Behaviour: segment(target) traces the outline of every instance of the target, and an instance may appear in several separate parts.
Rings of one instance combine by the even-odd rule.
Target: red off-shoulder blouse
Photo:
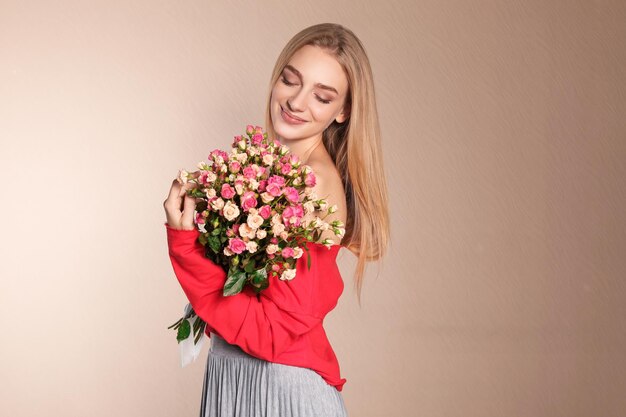
[[[296,277],[291,280],[281,280],[276,277],[270,278],[269,287],[260,293],[260,299],[247,285],[242,292],[232,296],[223,296],[223,288],[227,275],[223,269],[204,256],[204,247],[197,240],[200,232],[196,230],[177,230],[164,223],[167,233],[169,256],[176,276],[193,309],[207,324],[205,332],[209,337],[211,331],[219,335],[229,343],[237,345],[244,351],[253,356],[272,362],[308,368],[316,372],[329,384],[341,391],[347,379],[340,377],[340,366],[323,327],[323,319],[336,305],[345,285],[335,260],[341,245],[334,245],[329,248],[321,244],[306,242],[311,258],[311,268],[307,269],[307,251],[296,261]]]

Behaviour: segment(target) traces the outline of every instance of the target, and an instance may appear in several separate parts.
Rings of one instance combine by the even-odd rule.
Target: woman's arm
[[[204,256],[204,248],[197,240],[199,230],[177,230],[165,223],[170,259],[176,276],[196,314],[229,343],[238,345],[251,354],[271,361],[285,351],[296,341],[312,329],[323,324],[319,314],[313,314],[308,303],[312,294],[302,294],[286,293],[284,289],[280,291],[262,291],[259,299],[252,291],[244,291],[232,296],[223,296],[223,287],[226,280],[226,272],[220,267]],[[302,306],[295,305],[294,300],[302,300]],[[305,277],[300,277],[303,283]]]

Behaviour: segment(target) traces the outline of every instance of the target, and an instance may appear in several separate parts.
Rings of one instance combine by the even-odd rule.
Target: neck
[[[278,137],[279,142],[284,145],[288,147],[291,153],[297,155],[300,160],[302,164],[306,165],[312,153],[321,145],[323,146],[322,135],[314,137],[305,139],[286,140],[281,137]]]

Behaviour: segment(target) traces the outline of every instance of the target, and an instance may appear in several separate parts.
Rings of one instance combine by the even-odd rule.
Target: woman
[[[249,292],[227,297],[220,295],[226,273],[203,256],[203,248],[196,240],[199,233],[193,223],[194,200],[185,195],[189,183],[182,186],[174,179],[168,198],[164,203],[170,257],[177,277],[195,311],[206,323],[212,341],[205,373],[200,416],[347,416],[341,391],[346,379],[339,376],[339,365],[323,329],[323,317],[334,308],[344,287],[335,261],[338,250],[343,246],[358,256],[355,282],[359,299],[365,262],[382,258],[388,244],[389,230],[386,181],[384,172],[372,73],[365,50],[353,32],[338,24],[325,23],[306,28],[292,38],[280,54],[271,77],[269,98],[266,110],[266,129],[270,138],[276,138],[316,172],[315,193],[339,208],[324,221],[341,220],[347,230],[341,241],[330,229],[321,239],[328,238],[336,243],[329,248],[312,242],[309,246],[313,268],[306,269],[306,256],[299,258],[296,266],[298,279],[290,282],[288,295],[279,281],[265,290],[259,300]]]

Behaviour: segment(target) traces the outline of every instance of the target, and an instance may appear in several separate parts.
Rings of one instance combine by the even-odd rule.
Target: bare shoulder
[[[328,207],[335,205],[337,206],[337,211],[325,217],[326,211],[313,213],[313,216],[319,216],[329,223],[335,220],[340,220],[345,226],[347,213],[347,207],[344,186],[340,174],[329,155],[327,158],[322,157],[310,158],[307,164],[313,171],[317,182],[313,188],[314,193],[318,196],[318,199],[324,199],[328,202]],[[337,244],[341,243],[341,237],[335,235],[331,228],[323,233],[320,240],[327,238],[332,240]]]

